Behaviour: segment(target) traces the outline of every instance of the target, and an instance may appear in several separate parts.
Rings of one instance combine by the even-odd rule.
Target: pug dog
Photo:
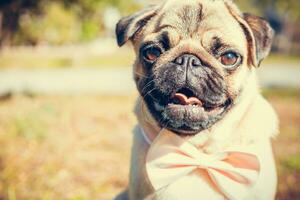
[[[258,156],[260,160],[260,175],[255,185],[244,199],[253,200],[270,200],[275,198],[277,182],[276,172],[270,140],[277,134],[278,126],[277,116],[270,105],[261,95],[256,75],[256,69],[269,53],[271,48],[274,33],[268,22],[261,18],[251,14],[241,12],[231,0],[168,0],[160,4],[149,7],[130,16],[121,19],[117,24],[116,31],[118,45],[122,46],[129,41],[133,44],[136,55],[136,60],[134,66],[134,79],[139,93],[139,97],[136,104],[135,112],[139,123],[135,129],[133,142],[129,184],[128,189],[116,198],[133,200],[152,199],[164,200],[185,199],[230,199],[212,188],[207,184],[201,183],[192,177],[188,177],[182,180],[179,188],[165,187],[159,190],[155,190],[149,180],[146,170],[146,158],[151,144],[163,129],[168,131],[175,135],[188,140],[203,152],[214,153],[235,145],[245,145],[250,144],[260,149]]]

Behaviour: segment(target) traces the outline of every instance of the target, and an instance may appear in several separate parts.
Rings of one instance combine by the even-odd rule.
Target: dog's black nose
[[[173,62],[176,64],[186,67],[197,67],[202,65],[201,60],[196,56],[192,54],[184,54],[176,58]]]

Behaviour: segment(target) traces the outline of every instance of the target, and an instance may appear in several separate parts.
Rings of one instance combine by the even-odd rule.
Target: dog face
[[[252,70],[266,57],[270,50],[273,32],[267,22],[260,18],[249,14],[241,14],[234,4],[228,0],[190,0],[186,1],[176,0],[169,0],[161,5],[151,7],[128,17],[121,19],[117,26],[116,32],[119,46],[125,44],[128,40],[132,41],[137,57],[134,68],[136,85],[140,94],[152,115],[160,127],[168,128],[174,132],[183,135],[193,135],[211,127],[224,117],[238,102]]]

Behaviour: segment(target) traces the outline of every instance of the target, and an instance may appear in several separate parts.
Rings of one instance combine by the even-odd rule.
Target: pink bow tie
[[[216,190],[230,200],[240,200],[247,196],[249,190],[257,180],[259,174],[260,166],[257,156],[246,152],[236,151],[228,151],[216,154],[209,154],[203,153],[196,148],[195,146],[172,133],[166,131],[162,131],[151,146],[147,156],[146,167],[149,179],[154,189],[158,190],[164,187],[168,186],[184,177],[189,175],[197,170],[204,170],[209,177],[210,184],[214,186]],[[197,174],[201,177],[201,172]]]

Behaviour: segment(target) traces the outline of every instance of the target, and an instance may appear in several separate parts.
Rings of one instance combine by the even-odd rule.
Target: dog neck
[[[152,142],[157,136],[161,130],[162,129],[157,123],[151,115],[150,112],[146,106],[144,100],[143,102],[142,97],[139,97],[136,103],[135,112],[137,119],[145,137],[147,141],[148,144],[150,140]]]

